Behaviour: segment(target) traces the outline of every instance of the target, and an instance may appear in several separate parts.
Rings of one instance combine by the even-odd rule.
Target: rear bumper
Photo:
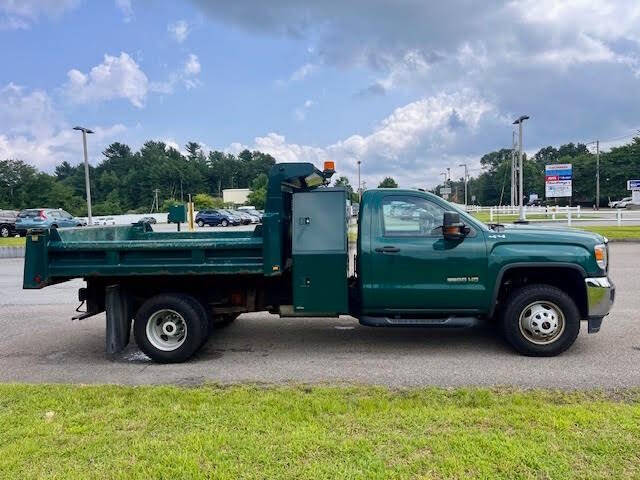
[[[588,330],[590,334],[599,331],[602,320],[604,316],[608,315],[614,302],[615,296],[615,286],[608,277],[593,277],[584,279],[587,291],[588,313]]]

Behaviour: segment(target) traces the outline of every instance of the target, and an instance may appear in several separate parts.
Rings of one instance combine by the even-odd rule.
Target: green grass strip
[[[481,389],[426,389],[401,391],[368,387],[282,387],[264,388],[251,386],[182,388],[171,387],[69,386],[56,385],[0,385],[0,478],[5,479],[81,478],[138,479],[282,479],[527,478],[638,478],[640,474],[640,393],[633,391],[616,394],[533,391],[493,391]]]
[[[0,247],[14,246],[18,247],[26,245],[25,244],[25,238],[17,237],[10,237],[8,238],[0,238]]]
[[[619,239],[640,239],[640,226],[578,226],[577,228],[603,235],[610,239],[618,240]]]

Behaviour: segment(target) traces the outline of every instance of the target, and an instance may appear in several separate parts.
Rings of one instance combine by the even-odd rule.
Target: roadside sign
[[[450,187],[441,187],[440,190],[439,189],[441,195],[447,195],[451,194],[452,191]]]
[[[628,180],[627,183],[627,190],[632,190],[630,191],[636,190],[640,190],[640,180]]]
[[[554,164],[545,166],[545,195],[548,198],[563,197],[572,197],[572,164]]]

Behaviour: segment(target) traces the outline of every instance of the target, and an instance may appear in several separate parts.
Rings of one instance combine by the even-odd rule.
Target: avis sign
[[[545,195],[547,198],[566,197],[572,197],[572,164],[554,164],[554,165],[545,165]]]

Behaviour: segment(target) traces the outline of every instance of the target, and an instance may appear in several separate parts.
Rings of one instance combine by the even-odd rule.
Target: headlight
[[[597,264],[601,269],[606,270],[607,266],[607,253],[605,244],[599,244],[594,247],[594,252]]]

